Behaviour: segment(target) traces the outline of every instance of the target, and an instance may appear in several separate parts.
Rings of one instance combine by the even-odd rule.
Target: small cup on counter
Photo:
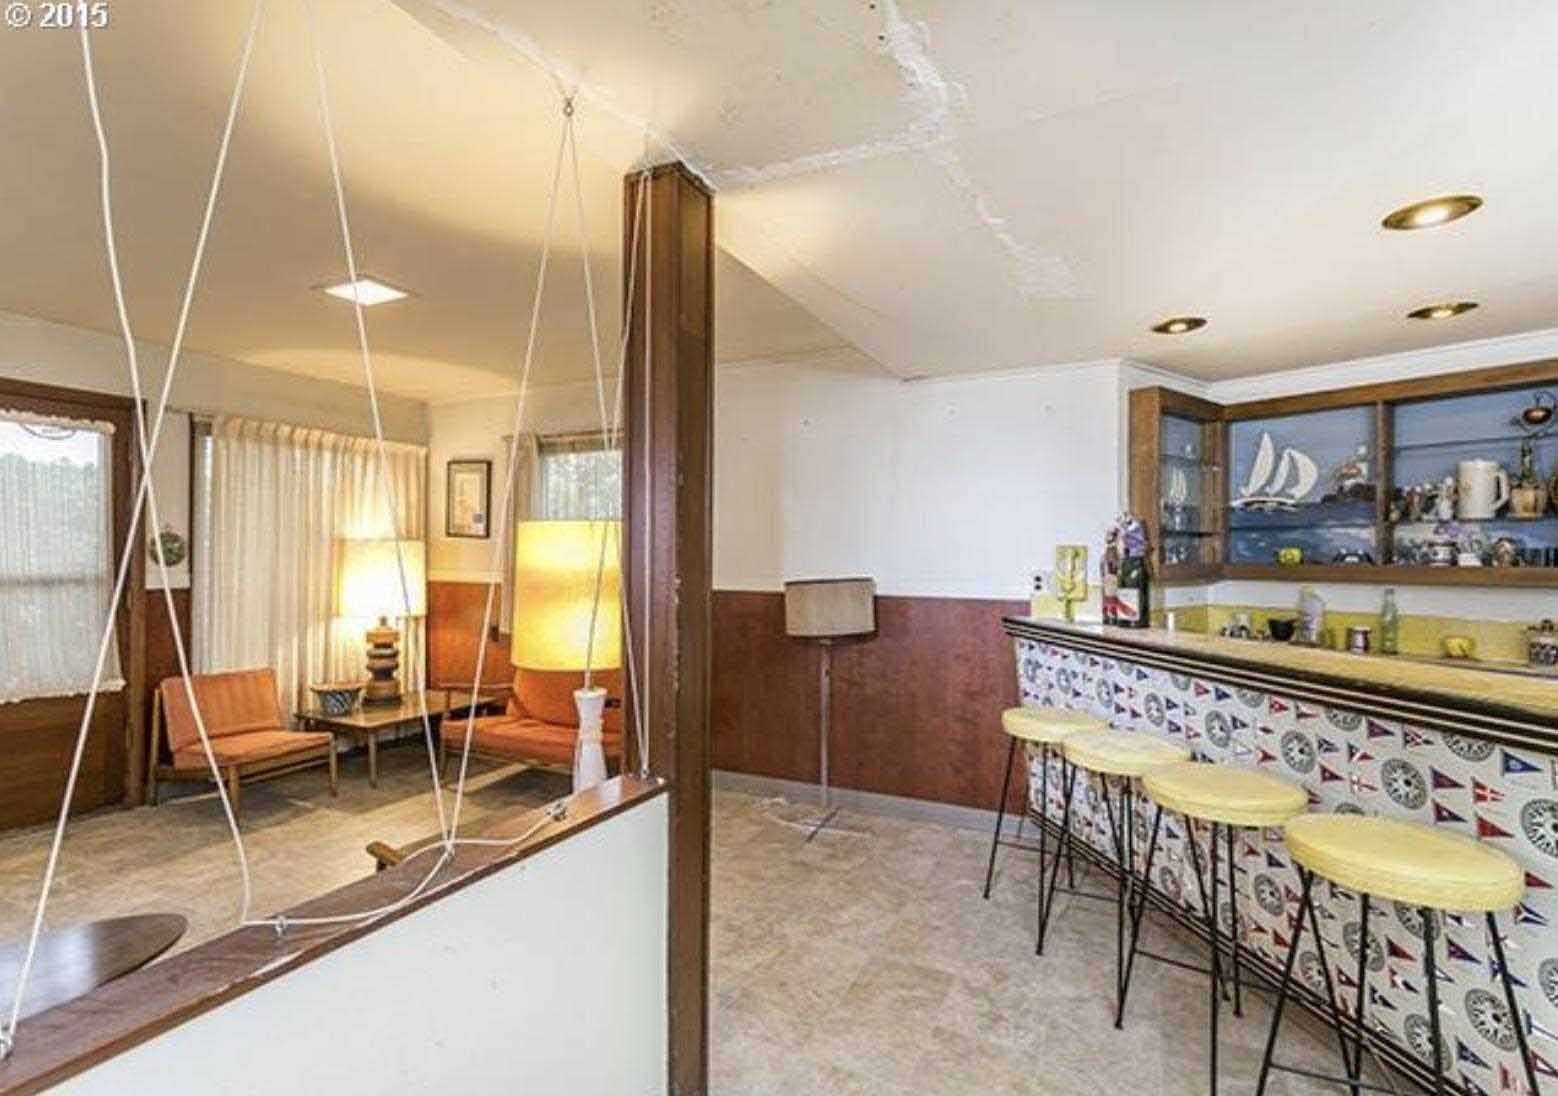
[[[1370,627],[1362,625],[1349,625],[1346,629],[1346,648],[1349,652],[1357,654],[1366,654],[1370,652],[1372,631]]]
[[[1443,654],[1448,658],[1455,659],[1468,659],[1475,656],[1475,642],[1472,637],[1460,635],[1447,635],[1442,637],[1440,641]]]

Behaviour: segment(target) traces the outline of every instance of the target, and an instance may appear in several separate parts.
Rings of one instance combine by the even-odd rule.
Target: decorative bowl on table
[[[310,684],[318,709],[322,714],[330,716],[340,716],[349,714],[356,709],[360,701],[364,685],[362,681]]]

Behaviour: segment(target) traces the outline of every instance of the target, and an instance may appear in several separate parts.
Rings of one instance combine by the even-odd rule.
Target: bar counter
[[[1002,626],[1014,641],[1021,702],[1088,710],[1121,727],[1175,740],[1203,761],[1260,769],[1304,786],[1312,810],[1386,815],[1453,829],[1507,851],[1527,870],[1523,904],[1500,920],[1540,1077],[1558,1083],[1558,915],[1558,679],[1156,629],[1128,629],[1008,616]],[[1444,1032],[1454,1075],[1468,1092],[1504,1092],[1519,1071],[1511,1020],[1501,1000],[1482,918],[1450,914],[1440,936]],[[1375,907],[1370,923],[1369,1018],[1384,1055],[1409,1068],[1431,1053],[1420,966],[1423,929],[1414,911],[1386,903]],[[1240,938],[1269,970],[1282,958],[1298,902],[1298,878],[1276,831],[1244,831],[1237,844],[1234,877]],[[1152,890],[1187,925],[1203,917],[1181,818],[1166,814]],[[1359,903],[1352,893],[1328,886],[1317,903],[1329,958],[1351,957],[1340,964],[1340,994],[1350,1002],[1357,958]],[[1110,859],[1107,823],[1094,790],[1079,787],[1073,825],[1101,858]],[[1322,986],[1317,953],[1307,941],[1299,953],[1297,976],[1316,995]],[[1061,773],[1051,764],[1047,793],[1051,819],[1060,818]],[[1140,837],[1150,825],[1150,803],[1134,822]],[[1038,763],[1030,763],[1030,796],[1042,784]],[[1225,929],[1236,923],[1233,908],[1217,911]]]
[[[1058,643],[1105,655],[1128,655],[1147,665],[1169,670],[1218,674],[1222,679],[1258,681],[1330,703],[1366,705],[1454,733],[1472,733],[1549,752],[1558,752],[1558,676],[1535,671],[1483,668],[1474,660],[1432,660],[1400,656],[1360,655],[1342,651],[1154,628],[1130,629],[1035,618],[1009,617],[1003,620],[1007,634]]]

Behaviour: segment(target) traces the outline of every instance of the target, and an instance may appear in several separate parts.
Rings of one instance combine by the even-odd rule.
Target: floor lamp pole
[[[837,812],[837,808],[831,808],[829,780],[829,750],[831,695],[831,639],[824,638],[819,641],[821,646],[820,671],[820,727],[819,736],[821,804],[823,815],[808,834],[807,842],[811,841],[832,819]]]

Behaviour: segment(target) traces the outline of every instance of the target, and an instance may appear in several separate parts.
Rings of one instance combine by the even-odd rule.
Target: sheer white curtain
[[[269,666],[276,670],[284,711],[297,711],[306,699],[309,683],[365,677],[363,622],[335,617],[335,591],[341,539],[365,537],[423,538],[427,450],[420,446],[388,443],[387,464],[398,512],[389,514],[376,443],[371,439],[236,417],[219,417],[212,421],[197,475],[194,613],[196,664],[201,671]],[[401,622],[401,682],[405,689],[422,687],[425,626],[418,618]]]
[[[0,410],[0,631],[7,652],[0,669],[0,703],[84,693],[90,686],[112,592],[113,566],[111,424],[47,418]],[[104,689],[122,688],[117,643],[111,643],[103,681]]]

